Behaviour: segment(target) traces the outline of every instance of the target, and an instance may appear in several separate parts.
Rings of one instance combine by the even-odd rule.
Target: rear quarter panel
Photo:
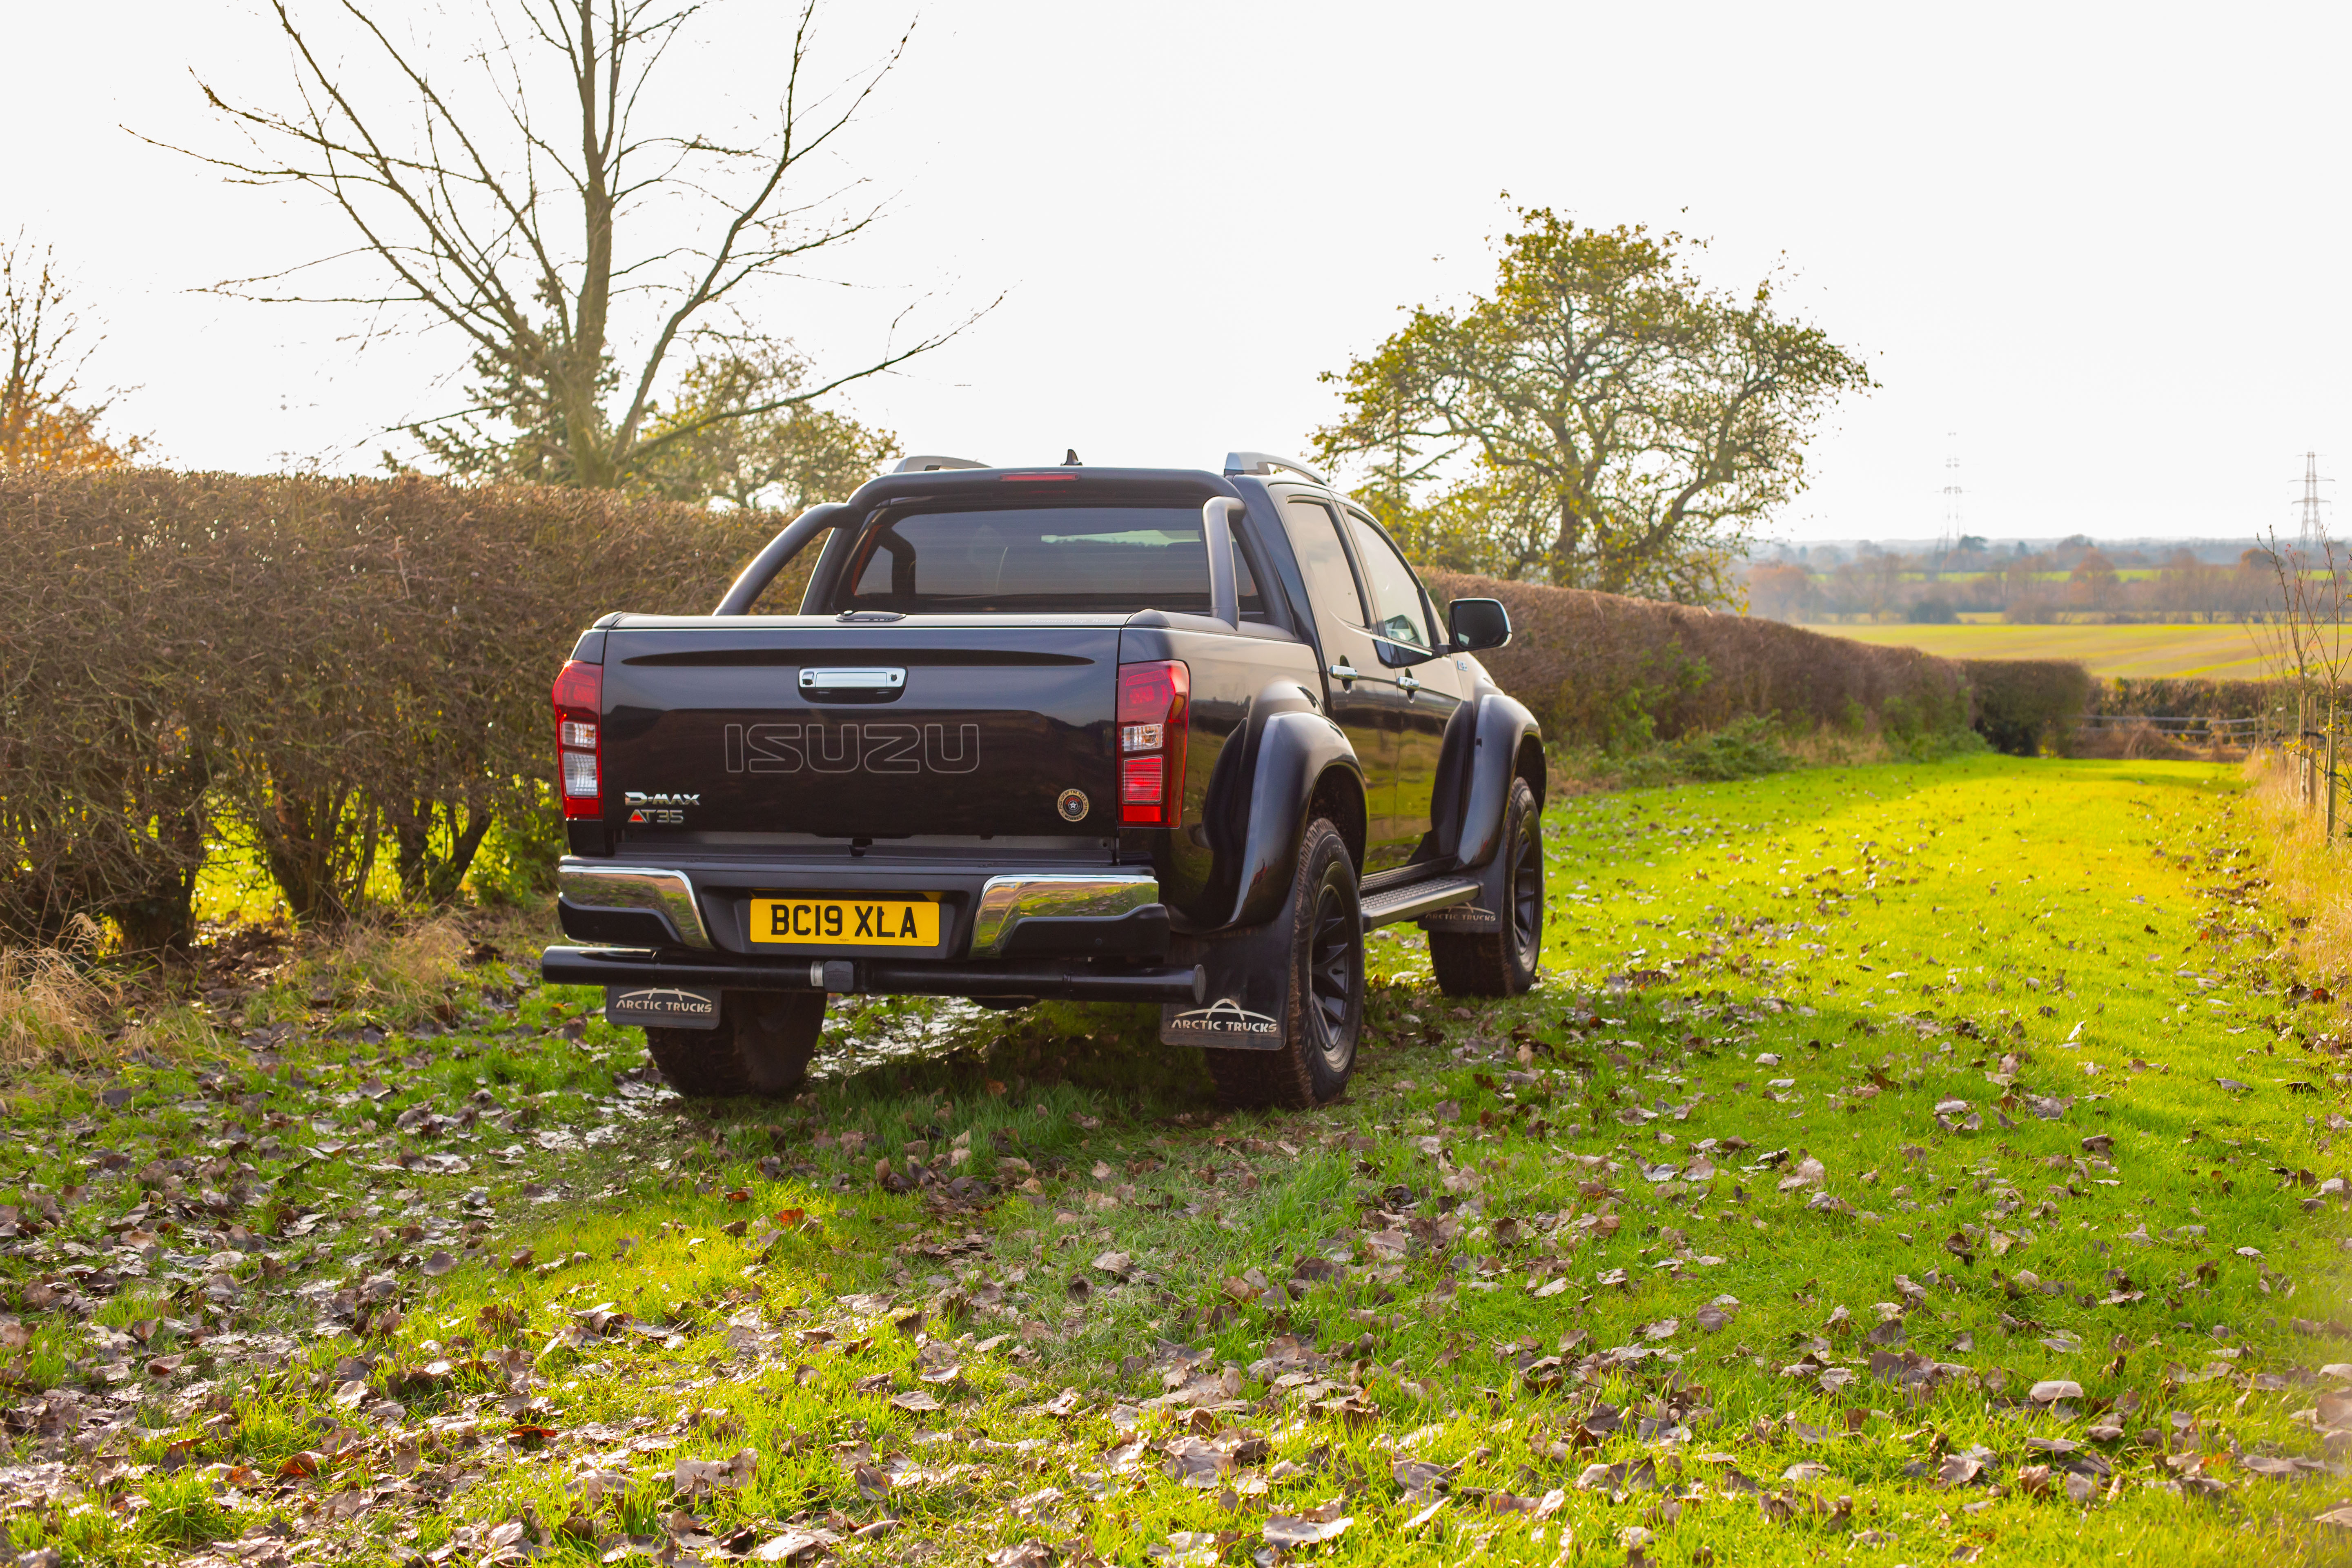
[[[1121,858],[1150,858],[1161,885],[1162,900],[1182,925],[1198,930],[1213,929],[1231,920],[1247,838],[1258,742],[1269,719],[1278,711],[1313,708],[1318,668],[1312,649],[1286,632],[1252,626],[1237,630],[1208,617],[1173,615],[1139,616],[1121,634],[1119,658],[1122,663],[1179,658],[1189,668],[1192,714],[1182,826],[1176,829],[1125,829]]]

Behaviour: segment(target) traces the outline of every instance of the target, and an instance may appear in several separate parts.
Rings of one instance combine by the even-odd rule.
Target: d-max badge
[[[1070,788],[1061,793],[1056,803],[1058,814],[1066,821],[1074,824],[1082,821],[1088,814],[1090,807],[1088,797],[1079,789]]]

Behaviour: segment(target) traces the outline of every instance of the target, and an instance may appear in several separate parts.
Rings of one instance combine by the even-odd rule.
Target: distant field
[[[2197,677],[2221,679],[2262,679],[2266,675],[2252,630],[2243,625],[1894,625],[1816,626],[1810,629],[1882,645],[1915,647],[1937,655],[1958,658],[2078,659],[2101,677]]]

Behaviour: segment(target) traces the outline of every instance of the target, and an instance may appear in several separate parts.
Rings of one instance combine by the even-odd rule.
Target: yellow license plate
[[[932,947],[940,944],[940,905],[936,900],[902,899],[856,900],[782,898],[752,900],[749,932],[752,942],[837,947]]]

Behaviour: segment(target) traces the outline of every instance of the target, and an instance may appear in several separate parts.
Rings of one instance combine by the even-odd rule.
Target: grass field
[[[1954,658],[2079,659],[2100,677],[2190,677],[2256,680],[2269,676],[2252,632],[2243,625],[1838,625],[1815,626],[1810,629],[1884,645],[1914,647],[1937,655]]]
[[[639,1040],[482,952],[428,1023],[367,975],[286,969],[216,1005],[246,1043],[203,1068],[133,1062],[105,1081],[37,1076],[6,1091],[0,1373],[10,1383],[0,1514],[20,1563],[2287,1563],[2343,1561],[2346,1439],[2344,1207],[2337,1012],[2291,985],[2294,937],[2263,907],[2234,774],[2207,765],[1977,759],[1562,799],[1548,809],[1552,942],[1546,984],[1512,1004],[1460,1004],[1433,994],[1418,938],[1384,932],[1365,1065],[1344,1102],[1308,1115],[1221,1117],[1196,1059],[1152,1046],[1149,1014],[1049,1005],[1014,1016],[896,1003],[839,1012],[820,1083],[792,1107],[684,1104],[646,1077]]]

